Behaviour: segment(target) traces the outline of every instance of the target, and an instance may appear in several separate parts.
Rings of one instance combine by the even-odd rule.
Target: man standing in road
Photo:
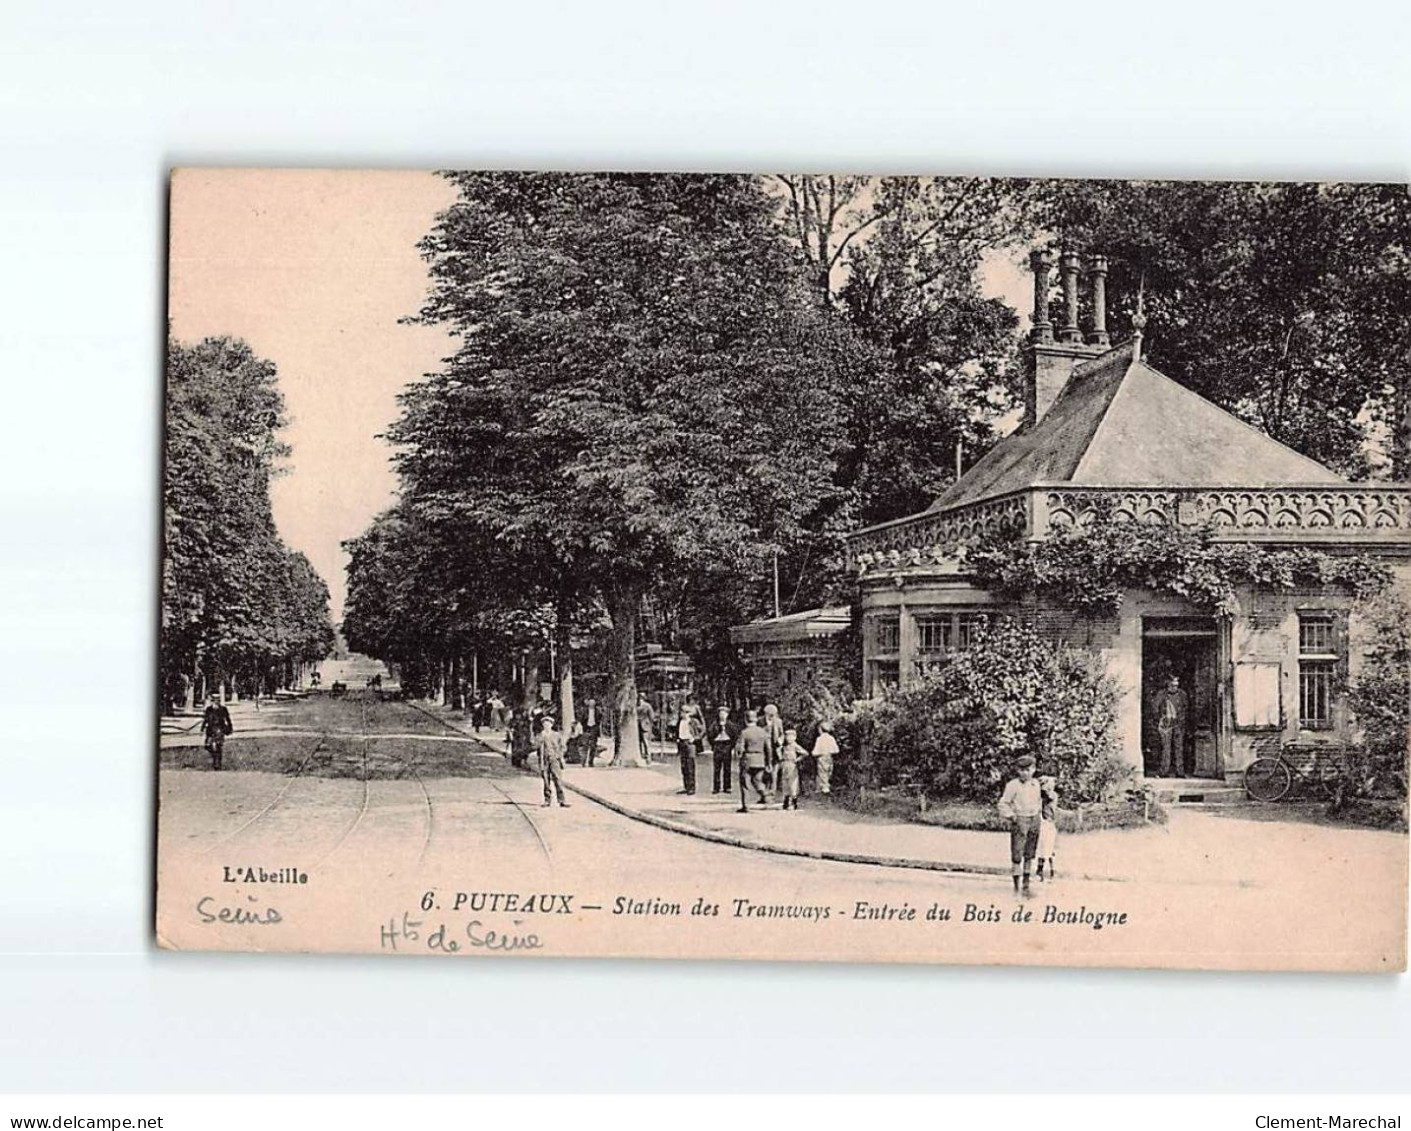
[[[538,754],[543,784],[543,807],[551,806],[551,784],[556,793],[560,807],[570,807],[565,798],[562,775],[564,770],[566,747],[563,734],[554,729],[554,721],[551,715],[545,713],[540,720],[541,728],[535,739],[535,745]]]
[[[1189,713],[1189,699],[1177,676],[1171,675],[1166,687],[1157,697],[1155,710],[1158,734],[1161,745],[1161,774],[1165,776],[1184,777],[1185,746],[1185,734]]]
[[[767,799],[764,787],[764,776],[766,772],[766,754],[769,738],[765,729],[759,725],[757,712],[751,709],[747,713],[745,726],[736,738],[734,749],[739,759],[739,772],[741,805],[739,812],[748,812],[747,793],[754,790],[760,805],[766,804]]]
[[[233,732],[233,726],[228,709],[221,703],[215,694],[211,694],[204,712],[201,730],[204,735],[204,748],[211,754],[213,770],[218,771],[222,770],[223,747],[226,736]]]
[[[737,736],[729,721],[730,709],[724,705],[717,709],[717,722],[710,728],[709,739],[713,755],[713,794],[730,793],[732,787],[731,778],[731,763]]]
[[[1037,761],[1031,755],[1023,755],[1016,762],[1017,776],[1007,783],[998,805],[999,815],[1009,823],[1013,886],[1017,895],[1021,890],[1027,896],[1030,892],[1030,874],[1036,854],[1042,809],[1042,788],[1034,776]]]

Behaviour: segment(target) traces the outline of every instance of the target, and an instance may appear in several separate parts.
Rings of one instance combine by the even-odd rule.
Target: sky
[[[357,535],[391,502],[396,485],[386,443],[376,437],[397,417],[396,396],[407,384],[438,368],[454,342],[438,328],[401,324],[421,306],[428,280],[416,244],[455,195],[451,185],[428,172],[179,169],[171,178],[169,312],[172,333],[183,342],[221,334],[244,338],[258,355],[275,362],[289,418],[284,438],[293,451],[271,491],[274,520],[286,544],[304,553],[329,585],[334,622],[341,620],[346,588],[344,540]],[[1024,315],[1031,304],[1031,286],[1017,256],[990,256],[981,269],[981,286],[987,295],[1003,297]]]
[[[415,245],[455,195],[449,183],[427,172],[178,170],[171,181],[169,312],[172,333],[182,341],[223,334],[244,338],[258,355],[275,362],[290,422],[283,436],[293,452],[271,491],[275,522],[286,544],[305,553],[330,588],[334,621],[341,620],[345,588],[343,540],[361,533],[373,517],[390,503],[395,486],[386,444],[376,438],[397,416],[396,394],[406,385],[438,367],[454,343],[440,329],[400,324],[399,320],[419,311],[426,289],[426,273]]]

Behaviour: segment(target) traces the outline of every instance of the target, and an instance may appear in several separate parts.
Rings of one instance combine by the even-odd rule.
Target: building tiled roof
[[[733,643],[756,643],[771,640],[796,639],[834,635],[849,626],[851,610],[849,606],[833,606],[812,609],[779,617],[755,621],[745,625],[731,627],[730,632]]]
[[[1166,376],[1136,356],[1136,347],[1130,341],[1078,366],[1041,421],[1002,440],[935,501],[930,511],[941,511],[1043,484],[1071,483],[1076,486],[1196,486],[1225,487],[1340,484],[1347,481],[1324,466],[1286,447]]]

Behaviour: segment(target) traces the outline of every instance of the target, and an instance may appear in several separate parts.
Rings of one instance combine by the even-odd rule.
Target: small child
[[[799,759],[806,753],[797,740],[797,729],[788,727],[784,734],[784,741],[779,751],[779,788],[782,798],[782,808],[797,810],[800,788]]]
[[[1051,880],[1055,875],[1055,853],[1057,833],[1056,818],[1056,805],[1057,801],[1056,780],[1054,776],[1046,775],[1039,779],[1041,794],[1041,805],[1036,864],[1037,875],[1040,880],[1045,879],[1045,867],[1047,862],[1048,876]]]
[[[819,792],[825,795],[831,794],[831,778],[834,767],[834,759],[839,751],[838,744],[832,733],[832,724],[826,720],[819,724],[819,732],[812,751],[816,767],[816,780]]]

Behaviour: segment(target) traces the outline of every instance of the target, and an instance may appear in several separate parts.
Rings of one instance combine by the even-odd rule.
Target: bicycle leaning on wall
[[[1327,801],[1334,799],[1342,778],[1345,759],[1341,746],[1292,746],[1281,748],[1277,756],[1257,757],[1245,771],[1244,785],[1250,799],[1262,802],[1274,802],[1282,800],[1296,789],[1299,794],[1318,800]]]

